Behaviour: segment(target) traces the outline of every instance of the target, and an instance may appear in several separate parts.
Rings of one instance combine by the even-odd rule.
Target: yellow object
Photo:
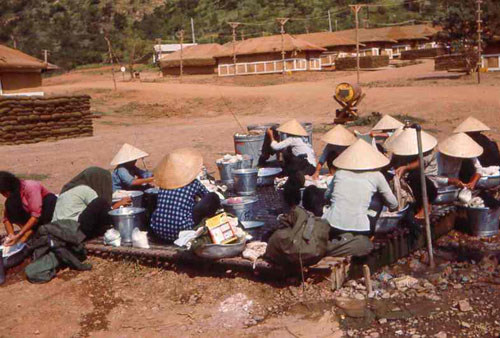
[[[228,217],[226,213],[221,213],[211,218],[206,221],[206,226],[208,230],[213,243],[216,244],[227,244],[236,241],[237,237],[235,233],[233,228],[230,223]]]
[[[350,103],[354,101],[359,98],[362,92],[360,87],[357,85],[352,85],[348,83],[341,83],[336,87],[335,92],[335,97],[340,101],[346,103]]]

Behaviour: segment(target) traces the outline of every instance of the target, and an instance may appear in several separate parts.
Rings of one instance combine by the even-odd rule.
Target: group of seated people
[[[112,224],[108,211],[130,204],[130,196],[113,202],[113,191],[143,189],[153,182],[159,187],[157,206],[151,218],[150,228],[158,239],[171,242],[177,239],[180,231],[192,229],[205,218],[214,215],[221,206],[219,195],[208,191],[198,179],[203,166],[203,158],[199,152],[188,148],[178,149],[166,155],[152,173],[138,168],[135,163],[149,154],[125,143],[111,163],[115,167],[112,172],[98,167],[89,167],[64,185],[57,197],[39,182],[21,179],[8,172],[0,171],[0,191],[5,198],[4,223],[8,235],[3,244],[4,247],[26,242],[39,226],[47,223],[71,220],[79,223],[79,228],[88,240],[102,235]],[[274,130],[269,130],[267,135],[271,149],[266,152],[283,152],[285,173],[291,178],[286,194],[296,196],[303,183],[302,177],[308,175],[316,180],[324,164],[328,164],[329,174],[333,176],[326,192],[316,189],[308,189],[303,204],[309,212],[322,219],[330,226],[329,238],[334,239],[345,233],[369,237],[373,235],[376,216],[380,211],[383,203],[389,210],[397,210],[399,203],[386,178],[390,176],[388,168],[395,168],[395,177],[406,177],[415,197],[418,218],[422,207],[420,191],[418,152],[415,128],[406,128],[398,120],[385,116],[372,133],[373,140],[372,144],[356,136],[341,125],[337,125],[322,138],[327,144],[318,162],[312,146],[304,139],[308,134],[297,120],[288,121],[277,129],[288,137],[281,141],[277,140]],[[490,129],[475,118],[469,118],[458,127],[450,137],[439,144],[436,152],[437,139],[422,131],[423,150],[425,154],[424,165],[430,204],[436,196],[437,189],[442,186],[451,185],[473,189],[480,177],[476,168],[500,164],[500,155],[496,144],[481,133]],[[14,223],[20,227],[20,231],[14,232]],[[383,138],[382,152],[377,148]],[[300,203],[295,202],[290,205],[297,208]],[[354,250],[345,254],[356,254]]]

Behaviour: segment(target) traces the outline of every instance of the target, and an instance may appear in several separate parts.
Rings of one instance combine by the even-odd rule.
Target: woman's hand
[[[402,166],[398,168],[395,171],[396,176],[401,177],[406,173],[407,169],[407,167],[406,166]]]
[[[7,247],[7,246],[11,246],[17,244],[19,242],[20,236],[19,234],[14,234],[16,235],[9,235],[6,239],[3,245]]]
[[[466,185],[461,181],[457,178],[449,178],[448,180],[448,184],[451,185],[453,185],[457,187],[462,188],[466,187]]]
[[[120,200],[112,205],[112,209],[116,209],[122,206],[126,206],[131,204],[132,202],[132,200],[130,196],[126,196],[128,197],[125,197]]]

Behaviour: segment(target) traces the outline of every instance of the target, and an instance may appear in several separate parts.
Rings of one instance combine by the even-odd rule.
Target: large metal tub
[[[269,186],[274,185],[274,181],[277,176],[282,172],[282,168],[260,168],[258,174],[257,185],[260,186]]]
[[[500,186],[500,175],[496,175],[494,176],[489,176],[481,177],[477,183],[476,187],[482,189],[491,189]]]
[[[221,203],[225,211],[235,216],[241,221],[253,221],[255,216],[255,207],[258,201],[258,197],[235,197],[242,200],[238,203],[231,203],[234,199],[230,198],[222,201]]]
[[[409,206],[408,204],[406,207],[396,213],[391,214],[391,216],[383,216],[385,210],[382,212],[376,223],[375,229],[375,233],[388,233],[392,231],[398,227],[408,210]]]
[[[128,244],[132,243],[132,233],[134,228],[138,228],[140,229],[144,226],[145,220],[145,208],[127,207],[125,208],[120,208],[110,211],[109,214],[111,216],[114,227],[116,229],[120,232],[121,240],[122,244]]]
[[[234,243],[226,244],[204,244],[195,249],[195,254],[201,257],[208,259],[218,259],[235,257],[240,255],[245,249],[246,242],[243,238],[242,240]]]
[[[446,186],[448,187],[439,188],[435,199],[432,203],[436,205],[452,204],[453,203],[458,199],[460,189],[454,186]]]
[[[238,195],[247,196],[256,194],[258,173],[258,169],[238,169],[232,171],[233,175],[234,183],[234,190]]]
[[[238,169],[239,169],[240,163],[238,162],[234,163],[224,162],[216,162],[219,171],[220,177],[222,184],[228,185],[232,185],[234,183],[233,174],[233,170]]]
[[[478,207],[465,207],[471,234],[474,236],[485,237],[489,237],[497,235],[499,231],[500,215],[500,208],[494,209]]]
[[[257,134],[235,134],[234,137],[235,153],[242,155],[248,155],[252,157],[253,161],[253,167],[256,167],[259,159],[262,153],[262,149],[264,142],[265,137],[265,133],[261,133]]]
[[[131,199],[131,206],[134,207],[140,208],[143,207],[143,200],[144,192],[140,191],[128,191],[128,195]],[[113,198],[112,201],[113,204],[123,199],[121,198]]]

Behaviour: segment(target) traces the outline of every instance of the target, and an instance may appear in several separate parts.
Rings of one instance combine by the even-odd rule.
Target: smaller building
[[[0,95],[37,95],[35,94],[44,95],[41,90],[42,84],[42,78],[41,74],[43,70],[46,70],[47,66],[44,62],[20,51],[19,50],[0,45]]]
[[[216,61],[214,57],[215,55],[223,50],[222,46],[218,44],[201,44],[199,45],[193,45],[182,50],[182,56],[183,74],[214,74],[216,71]],[[181,56],[181,52],[180,50],[167,55],[163,55],[159,62],[160,67],[164,76],[167,75],[180,75]]]
[[[153,63],[157,63],[162,57],[163,55],[170,54],[176,52],[180,50],[181,44],[155,44],[153,47],[154,52],[153,55]],[[184,49],[185,48],[192,46],[197,45],[196,43],[183,43],[182,45]]]
[[[215,56],[218,66],[218,76],[227,76],[257,74],[266,74],[313,70],[321,70],[321,63],[320,56],[326,49],[288,34],[277,35],[255,38],[236,42],[233,49],[233,43],[224,44],[222,51]],[[284,62],[283,63],[282,50],[285,52]],[[234,53],[236,56],[236,64],[233,58]]]
[[[500,37],[497,38],[490,41],[485,48],[482,54],[482,68],[488,71],[500,71]]]

